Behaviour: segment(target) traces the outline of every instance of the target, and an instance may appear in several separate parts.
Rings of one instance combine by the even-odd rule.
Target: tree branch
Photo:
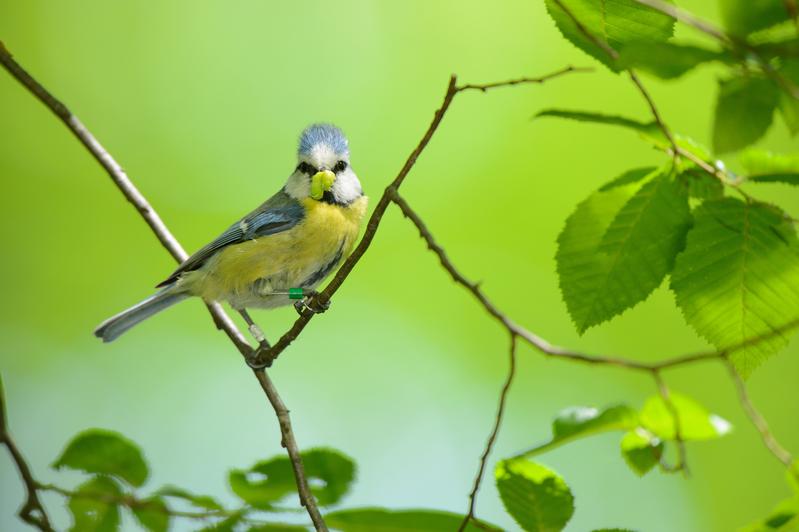
[[[500,428],[503,419],[507,397],[515,375],[516,367],[516,359],[517,337],[514,333],[510,335],[509,360],[509,367],[507,376],[501,391],[497,411],[492,429],[479,462],[479,466],[469,498],[469,504],[467,513],[464,518],[459,527],[457,532],[463,532],[471,520],[478,522],[475,515],[476,498],[481,485],[488,458],[492,450]]]
[[[39,485],[34,478],[29,466],[21,452],[15,443],[9,431],[2,378],[0,376],[0,444],[5,445],[18,471],[26,490],[26,500],[20,508],[18,515],[22,520],[44,532],[52,532],[53,530],[46,511],[38,496]]]
[[[130,203],[132,203],[161,243],[178,262],[185,260],[188,255],[143,195],[134,185],[122,168],[72,112],[48,91],[15,61],[6,48],[0,42],[0,61],[10,74],[14,77],[52,111],[73,133],[83,145],[101,165]],[[263,370],[252,370],[273,408],[278,419],[282,436],[282,445],[286,448],[292,463],[301,503],[305,507],[317,530],[327,530],[314,498],[309,489],[304,475],[299,449],[294,437],[288,412],[273,383]],[[252,348],[231,319],[218,303],[207,305],[217,328],[223,330],[246,360],[252,353]]]
[[[787,467],[793,476],[799,481],[799,473],[793,467],[793,457],[776,439],[771,432],[767,422],[755,407],[750,398],[745,383],[738,372],[730,361],[725,358],[724,362],[729,372],[735,386],[742,408],[760,434],[765,445],[768,449],[783,465]]]

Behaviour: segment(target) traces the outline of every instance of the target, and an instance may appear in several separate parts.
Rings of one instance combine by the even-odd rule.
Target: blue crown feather
[[[308,155],[316,144],[322,143],[326,144],[332,148],[336,154],[349,155],[348,142],[342,131],[337,127],[331,124],[312,124],[305,129],[302,133],[299,140],[298,153],[301,155]]]

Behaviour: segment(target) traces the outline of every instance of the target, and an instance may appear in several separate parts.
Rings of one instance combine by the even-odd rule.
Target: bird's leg
[[[317,290],[309,289],[303,289],[303,297],[301,300],[294,302],[294,307],[298,314],[303,315],[304,311],[306,310],[314,314],[319,314],[324,312],[330,308],[330,302],[329,300],[323,303],[316,301],[315,298],[318,294]]]
[[[238,311],[247,325],[250,333],[259,344],[261,349],[267,349],[271,347],[263,332],[257,324],[252,319],[246,309],[239,309]]]
[[[264,362],[260,362],[260,357],[263,352],[268,350],[271,346],[260,327],[253,321],[246,309],[238,309],[238,311],[248,326],[248,330],[259,344],[259,347],[255,350],[246,358],[246,362],[251,369],[258,370],[271,366],[271,360]]]

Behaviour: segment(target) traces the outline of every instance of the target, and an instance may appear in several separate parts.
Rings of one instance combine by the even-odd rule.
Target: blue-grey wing
[[[175,270],[170,277],[157,286],[165,286],[177,280],[180,275],[186,272],[195,270],[201,267],[207,259],[224,247],[260,237],[283,232],[293,227],[304,218],[304,209],[301,204],[281,190],[263,204],[240,220],[232,225],[216,239],[192,255]]]

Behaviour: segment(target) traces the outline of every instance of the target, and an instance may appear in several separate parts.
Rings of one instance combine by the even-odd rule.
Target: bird
[[[93,333],[105,342],[111,342],[142,321],[190,297],[199,297],[207,303],[226,302],[243,316],[256,340],[268,346],[263,334],[246,311],[251,308],[271,309],[291,304],[296,294],[312,295],[319,284],[341,264],[352,251],[368,206],[361,184],[351,165],[348,139],[336,125],[318,122],[305,128],[299,137],[296,167],[280,190],[254,210],[230,226],[217,238],[183,261],[171,275],[156,286],[159,290],[139,303],[107,319]],[[325,308],[310,308],[307,297],[300,303],[311,312],[321,312]]]

